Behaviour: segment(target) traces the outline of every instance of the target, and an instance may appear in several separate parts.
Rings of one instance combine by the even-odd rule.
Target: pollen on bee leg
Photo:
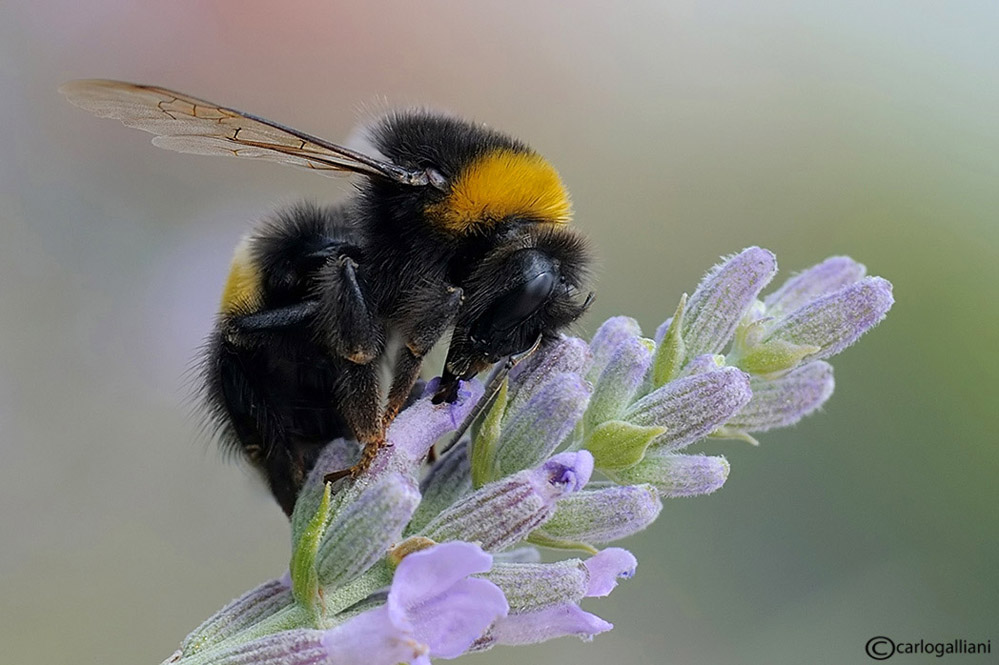
[[[366,442],[363,447],[360,459],[354,466],[324,475],[324,483],[334,483],[349,476],[354,480],[370,468],[377,455],[379,450],[383,447],[389,445],[383,435],[374,440]]]

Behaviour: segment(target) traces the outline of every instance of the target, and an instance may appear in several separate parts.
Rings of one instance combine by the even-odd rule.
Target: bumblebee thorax
[[[506,219],[517,217],[533,219],[543,223],[564,224],[571,220],[571,205],[569,195],[554,167],[537,153],[501,147],[489,151],[475,158],[454,177],[444,198],[429,205],[426,210],[428,221],[450,233],[463,234],[487,230]]]

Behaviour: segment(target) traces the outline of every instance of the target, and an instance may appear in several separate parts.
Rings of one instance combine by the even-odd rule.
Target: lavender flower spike
[[[589,639],[613,626],[578,606],[585,597],[605,596],[637,570],[635,556],[620,548],[595,548],[648,527],[660,513],[664,499],[712,493],[726,483],[730,464],[721,456],[679,454],[680,450],[707,437],[736,437],[755,442],[749,433],[790,425],[819,408],[834,390],[832,367],[822,360],[844,349],[884,317],[893,304],[891,285],[848,257],[833,257],[793,277],[763,301],[758,296],[777,270],[774,255],[752,246],[712,268],[689,299],[683,296],[671,319],[658,328],[655,342],[643,338],[635,320],[618,316],[602,324],[590,344],[572,337],[555,338],[509,373],[489,406],[465,436],[424,474],[428,450],[438,438],[455,430],[483,395],[480,381],[462,382],[456,403],[433,405],[434,380],[421,398],[397,415],[371,465],[357,477],[327,484],[325,474],[349,467],[359,458],[356,441],[334,440],[324,447],[298,496],[291,521],[292,553],[288,575],[247,592],[194,630],[169,659],[167,665],[421,665],[502,644],[529,644],[567,635]],[[538,546],[586,551],[591,556],[541,564]],[[596,466],[604,479],[584,490]]]
[[[758,247],[750,247],[720,263],[706,275],[686,304],[681,332],[687,359],[703,354],[718,353],[726,347],[740,321],[756,300],[757,296],[773,277],[777,270],[776,259],[772,252]]]
[[[320,663],[339,665],[394,665],[401,662],[413,665],[430,665],[430,657],[453,658],[465,652],[492,624],[506,616],[508,605],[501,590],[490,582],[468,576],[489,571],[493,560],[476,545],[455,542],[439,545],[406,555],[397,567],[385,604],[363,612],[327,631],[302,629],[279,632],[242,645],[228,647],[206,655],[206,662],[222,665],[313,665]]]
[[[522,540],[533,530],[553,514],[557,500],[582,488],[588,481],[593,469],[593,457],[588,451],[557,454],[538,468],[526,470],[486,485],[471,495],[461,500],[434,518],[419,534],[437,542],[460,540],[480,543],[487,552],[501,550]]]

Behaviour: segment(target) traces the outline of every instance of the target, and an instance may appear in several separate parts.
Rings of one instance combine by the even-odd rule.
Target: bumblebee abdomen
[[[334,438],[353,436],[337,407],[336,385],[341,380],[335,362],[310,343],[284,344],[277,334],[265,344],[246,349],[230,342],[220,333],[215,340],[209,357],[210,377],[207,388],[209,405],[220,426],[223,445],[242,454],[265,474],[275,496],[286,510],[290,510],[296,494],[321,447]]]
[[[224,315],[254,311],[259,308],[263,295],[261,271],[257,263],[253,260],[252,251],[252,236],[245,236],[236,247],[230,265],[229,273],[223,289],[220,306],[220,312]]]

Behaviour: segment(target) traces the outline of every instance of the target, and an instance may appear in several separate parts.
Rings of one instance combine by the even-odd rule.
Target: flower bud
[[[185,638],[179,651],[180,656],[187,657],[213,646],[238,633],[265,617],[269,616],[293,603],[292,593],[287,580],[276,578],[244,594],[231,602],[199,626]]]
[[[510,388],[508,411],[515,411],[530,399],[552,376],[566,372],[580,374],[590,360],[590,351],[588,345],[583,340],[573,337],[562,337],[549,346],[540,349],[512,369],[509,376]]]
[[[600,326],[594,335],[589,345],[590,358],[585,368],[585,377],[591,382],[596,382],[610,360],[622,344],[641,337],[641,330],[639,324],[632,318],[624,316],[617,316],[609,319]]]
[[[774,379],[753,378],[750,383],[752,391],[752,399],[726,422],[726,428],[748,432],[757,432],[792,425],[822,406],[833,393],[834,381],[832,366],[823,361],[814,361]]]
[[[416,533],[434,517],[461,498],[471,493],[472,485],[467,440],[463,440],[458,444],[445,456],[437,462],[421,484],[422,499],[407,528],[406,533]]]
[[[803,306],[814,300],[835,292],[862,279],[866,273],[866,267],[847,256],[834,256],[790,278],[776,291],[764,299],[767,315],[773,317],[779,317]]]
[[[819,348],[816,352],[807,356],[806,361],[826,358],[838,353],[852,344],[865,332],[879,323],[885,316],[893,304],[892,285],[881,277],[867,277],[838,291],[815,300],[799,308],[771,325],[764,341],[778,339],[798,345],[809,345]]]
[[[636,425],[665,427],[666,431],[651,442],[652,449],[659,447],[671,451],[680,449],[705,436],[726,421],[749,401],[752,395],[748,375],[735,368],[726,367],[675,380],[650,393],[629,407],[622,418]]]
[[[553,516],[537,530],[538,541],[548,544],[563,543],[601,544],[620,539],[643,530],[655,520],[662,508],[658,492],[652,485],[614,486],[596,490],[589,490],[566,496],[560,500]]]
[[[629,405],[642,384],[647,371],[652,361],[653,347],[652,341],[637,337],[625,340],[612,355],[595,383],[592,396],[584,417],[584,430],[588,431],[603,422],[619,418],[624,409]]]
[[[577,602],[586,596],[590,583],[590,572],[580,559],[570,559],[552,563],[521,564],[511,563],[494,563],[492,569],[481,577],[497,585],[503,592],[513,612],[529,611],[569,602]]]
[[[724,261],[708,272],[686,304],[681,332],[686,351],[686,359],[707,353],[718,353],[725,348],[744,315],[756,301],[756,297],[772,278],[777,270],[776,258],[770,251],[756,247],[750,247]]]
[[[433,443],[444,434],[457,428],[482,396],[484,388],[481,382],[474,380],[461,382],[458,394],[458,400],[452,404],[447,403],[433,404],[431,398],[439,383],[438,379],[432,379],[427,385],[423,397],[401,412],[395,419],[386,434],[388,442],[393,446],[388,452],[395,456],[404,456],[405,460],[422,462]]]
[[[672,454],[660,448],[649,452],[639,464],[613,473],[613,477],[617,482],[630,484],[647,483],[657,488],[663,497],[667,498],[696,496],[713,493],[723,485],[729,475],[729,464],[724,457]]]
[[[347,583],[365,571],[384,556],[389,547],[400,539],[404,529],[420,501],[420,495],[410,476],[399,473],[389,473],[382,476],[359,495],[357,499],[340,510],[330,522],[320,543],[316,559],[320,585],[325,589],[334,589]]]
[[[552,376],[526,401],[509,409],[496,445],[495,463],[501,477],[538,464],[549,457],[557,446],[574,428],[586,409],[590,395],[590,386],[578,375],[571,372]]]
[[[424,528],[420,534],[437,542],[460,540],[480,543],[485,551],[501,550],[522,540],[553,513],[557,500],[582,488],[588,481],[593,469],[593,457],[588,451],[574,453],[560,453],[535,469],[526,470],[486,485],[441,513]]]

